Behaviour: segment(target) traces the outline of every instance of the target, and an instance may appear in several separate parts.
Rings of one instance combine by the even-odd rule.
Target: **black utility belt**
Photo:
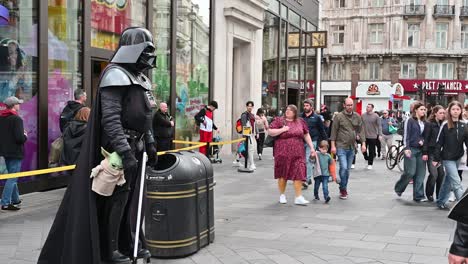
[[[123,131],[127,138],[132,139],[142,139],[145,134],[146,133],[142,133],[134,130],[126,129],[124,129]]]

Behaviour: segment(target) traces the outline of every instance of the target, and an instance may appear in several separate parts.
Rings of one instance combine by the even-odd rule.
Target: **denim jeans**
[[[17,186],[17,182],[18,178],[13,178],[7,180],[4,187],[1,200],[1,205],[5,205],[4,206],[8,205],[12,203],[18,203],[20,200],[19,195],[19,191]],[[5,158],[5,163],[9,174],[10,173],[15,173],[20,171],[21,169],[21,165],[22,159]]]
[[[355,154],[355,150],[351,148],[352,149],[349,149],[337,148],[337,155],[339,162],[339,167],[340,165],[339,171],[340,181],[341,179],[339,186],[340,190],[346,190],[347,188],[348,181],[349,177],[349,171],[351,167]]]
[[[304,144],[305,152],[306,163],[307,181],[311,180],[312,175],[314,166],[314,163],[309,159],[311,151],[310,147],[306,144]],[[317,141],[312,141],[312,142],[314,146],[315,150],[317,150]]]
[[[457,161],[447,160],[443,160],[443,165],[445,169],[445,176],[439,195],[437,202],[439,206],[445,205],[449,199],[450,193],[453,189],[453,191],[457,200],[460,200],[463,194],[463,189],[460,178],[458,172],[459,160]]]
[[[318,176],[314,178],[314,197],[317,198],[319,197],[318,193],[319,187],[320,189],[320,184],[322,184],[324,199],[326,199],[329,197],[328,184],[329,180],[329,176]]]
[[[396,193],[403,193],[411,180],[413,178],[413,199],[417,201],[421,200],[425,198],[424,189],[424,181],[426,170],[426,161],[422,161],[422,151],[418,148],[410,148],[411,152],[410,158],[404,156],[404,171],[400,178],[396,183],[394,189]]]

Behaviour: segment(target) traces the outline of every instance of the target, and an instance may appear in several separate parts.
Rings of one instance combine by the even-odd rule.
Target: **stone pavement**
[[[257,171],[250,174],[240,174],[232,166],[232,157],[224,157],[224,163],[214,165],[216,185],[215,190],[215,242],[192,256],[180,259],[163,260],[153,259],[152,263],[171,264],[251,263],[260,264],[274,263],[281,264],[307,263],[311,264],[334,263],[338,264],[359,263],[377,263],[394,264],[413,263],[438,264],[447,263],[448,249],[452,240],[455,223],[447,218],[447,212],[436,209],[434,203],[423,203],[417,204],[412,201],[412,189],[411,184],[400,199],[393,192],[393,185],[399,176],[398,172],[387,170],[382,160],[375,161],[373,170],[367,171],[362,156],[358,157],[356,168],[352,171],[349,186],[349,199],[344,201],[338,198],[338,189],[336,183],[330,183],[329,187],[332,200],[328,205],[320,201],[313,201],[306,207],[292,205],[294,196],[292,185],[288,183],[287,192],[288,204],[280,206],[276,183],[273,179],[273,161],[270,148],[265,150],[264,159],[257,162]],[[30,264],[36,261],[42,245],[47,235],[64,190],[53,191],[23,195],[23,208],[18,212],[10,212],[0,211],[0,264]],[[313,200],[313,191],[309,188],[305,193],[306,198]]]

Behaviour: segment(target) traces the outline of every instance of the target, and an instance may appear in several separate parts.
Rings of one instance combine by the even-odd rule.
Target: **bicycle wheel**
[[[392,145],[389,149],[386,158],[386,165],[389,170],[391,170],[395,167],[396,163],[397,151],[397,147],[394,145]]]
[[[404,151],[402,151],[399,153],[398,154],[396,162],[401,173],[402,172],[404,171]]]

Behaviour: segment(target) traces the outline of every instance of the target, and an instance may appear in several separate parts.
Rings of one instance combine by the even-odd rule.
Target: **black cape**
[[[101,89],[98,89],[96,100],[93,105],[84,140],[77,163],[77,166],[72,175],[69,184],[46,241],[39,257],[38,264],[101,264],[99,233],[99,229],[96,208],[96,195],[91,189],[92,180],[90,178],[91,170],[98,165],[103,158],[100,153],[101,141]],[[131,192],[127,206],[131,208],[127,213],[132,214],[138,209],[133,206],[138,205],[138,191],[140,176],[136,182],[136,189]]]

